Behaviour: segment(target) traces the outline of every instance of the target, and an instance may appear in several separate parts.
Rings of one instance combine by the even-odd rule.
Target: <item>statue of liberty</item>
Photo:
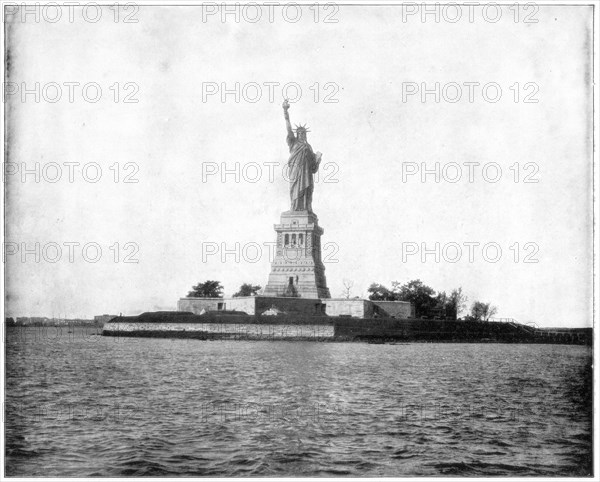
[[[307,135],[308,129],[304,126],[296,126],[296,132],[295,136],[291,126],[288,111],[290,107],[288,100],[286,99],[283,104],[284,113],[287,129],[287,141],[290,152],[288,163],[288,170],[290,181],[290,189],[291,211],[307,211],[312,213],[312,196],[314,188],[313,175],[318,170],[322,154],[319,152],[314,153],[311,146],[307,141]]]

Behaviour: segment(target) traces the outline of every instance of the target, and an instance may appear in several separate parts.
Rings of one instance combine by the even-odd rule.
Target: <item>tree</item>
[[[450,299],[452,304],[452,308],[455,314],[454,317],[456,320],[461,314],[461,313],[465,311],[467,305],[468,297],[462,293],[462,287],[458,287],[460,288],[455,289],[451,292]]]
[[[394,282],[392,283],[395,300],[411,302],[415,308],[415,314],[417,317],[426,316],[430,316],[430,311],[435,308],[438,303],[438,301],[435,296],[435,292],[431,287],[424,285],[422,281],[418,279],[409,282],[402,285],[398,282]]]
[[[452,310],[450,298],[445,292],[439,292],[436,298],[436,305],[435,310],[444,318],[452,318]]]
[[[259,285],[252,285],[249,283],[245,283],[240,286],[240,287],[239,291],[232,296],[235,297],[256,296],[257,292],[261,290],[262,287]]]
[[[497,307],[491,305],[491,303],[486,303],[475,301],[471,308],[471,318],[476,321],[489,321],[489,319],[495,315],[497,311]]]
[[[395,294],[390,290],[386,287],[380,284],[376,283],[372,283],[367,291],[370,293],[369,298],[370,300],[379,301],[395,301]]]
[[[192,287],[192,291],[188,292],[187,297],[198,298],[222,298],[223,287],[219,281],[208,280],[203,283],[199,283],[195,286]]]
[[[348,279],[344,279],[343,281],[344,289],[342,293],[342,296],[346,299],[350,299],[352,287],[354,286],[354,281]]]
[[[462,292],[462,288],[459,288],[452,290],[451,294],[447,296],[446,292],[440,292],[437,297],[437,309],[439,309],[445,318],[453,319],[456,320],[461,312],[465,309],[467,298]]]

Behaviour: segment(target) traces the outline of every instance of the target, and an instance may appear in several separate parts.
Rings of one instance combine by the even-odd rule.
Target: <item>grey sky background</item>
[[[72,24],[67,17],[53,23],[12,16],[5,28],[10,64],[7,81],[32,89],[36,81],[42,88],[52,82],[62,85],[62,98],[54,103],[17,94],[6,96],[7,161],[29,169],[55,162],[62,166],[62,178],[54,183],[32,176],[6,176],[6,241],[21,251],[7,255],[7,314],[79,317],[169,309],[197,282],[217,278],[231,296],[244,281],[265,286],[270,268],[267,246],[257,262],[216,254],[202,259],[208,245],[235,249],[236,244],[275,242],[273,226],[289,205],[288,187],[280,169],[287,160],[282,86],[295,81],[303,91],[290,110],[291,122],[310,125],[309,143],[324,156],[312,204],[322,226],[326,276],[333,297],[341,296],[343,279],[354,280],[352,295],[366,296],[369,284],[420,279],[439,292],[462,286],[471,301],[490,301],[499,308],[498,315],[545,326],[592,326],[592,8],[540,6],[532,23],[514,21],[514,11],[505,6],[497,23],[486,22],[479,7],[470,23],[466,8],[456,23],[410,15],[404,23],[401,6],[340,6],[336,13],[321,7],[319,23],[307,4],[298,23],[286,22],[276,7],[272,24],[265,9],[257,23],[228,16],[223,23],[220,13],[203,18],[202,7],[140,7],[135,23],[114,22],[114,11],[105,8],[98,23],[86,22],[77,8]],[[462,245],[462,257],[455,263],[417,255],[403,259],[403,243]],[[413,94],[403,101],[403,83],[462,85],[462,99],[456,103]],[[452,162],[462,165],[462,178],[456,183],[415,175],[402,179],[408,165],[442,166]],[[246,96],[203,96],[209,82],[233,87],[259,83],[263,97],[252,103],[257,91],[248,87]],[[63,245],[62,257],[55,263],[29,255],[21,259],[22,242],[32,249],[35,243]],[[77,87],[71,103],[64,82],[99,83],[103,93],[96,103],[86,101]],[[96,263],[87,262],[77,246],[71,263],[64,243],[98,243],[104,251]],[[222,183],[221,164],[256,178],[255,162],[262,167],[262,178],[255,183],[229,174]],[[80,167],[93,161],[103,168],[97,183],[84,181]],[[485,182],[481,166],[496,162],[503,171],[498,183]],[[497,82],[503,95],[495,104],[484,99],[481,86]],[[496,263],[484,260],[481,246],[496,242],[503,251]],[[123,263],[127,241],[138,245],[137,263]],[[123,103],[128,81],[137,85],[136,103]],[[124,182],[126,163],[135,163],[137,184]],[[526,163],[535,163],[537,183],[524,183]],[[69,183],[66,162],[78,162],[73,183]],[[527,264],[525,243],[534,243],[539,249]],[[471,263],[465,242],[479,243]],[[478,162],[471,184],[465,162]],[[465,82],[478,82],[472,103]],[[279,163],[272,183],[266,163]],[[279,83],[270,101],[267,82]],[[515,162],[521,167],[519,183],[513,179]],[[219,173],[203,178],[203,172],[216,166]],[[119,102],[114,100],[114,83],[119,81]],[[119,263],[114,260],[114,242],[119,243]],[[114,163],[119,163],[120,180],[114,180]],[[519,82],[519,103],[514,99],[514,83]],[[519,243],[519,261],[515,262],[515,243]],[[55,91],[48,87],[46,97],[55,98]],[[324,23],[326,13],[338,23]],[[255,249],[245,251],[255,259]]]

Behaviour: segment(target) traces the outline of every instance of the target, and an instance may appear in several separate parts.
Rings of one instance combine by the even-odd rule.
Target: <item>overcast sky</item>
[[[322,227],[326,277],[333,297],[341,296],[343,279],[354,280],[352,295],[366,296],[369,284],[420,279],[439,292],[461,287],[470,300],[488,301],[498,307],[498,315],[546,326],[592,326],[592,265],[592,7],[541,7],[536,11],[505,7],[499,12],[465,9],[455,23],[457,11],[440,11],[440,22],[397,6],[341,6],[337,10],[304,6],[295,24],[296,9],[264,9],[256,23],[257,9],[239,11],[240,18],[197,7],[145,7],[132,11],[103,9],[97,23],[91,21],[99,12],[76,9],[53,22],[57,12],[40,10],[39,22],[18,12],[8,17],[9,76],[5,87],[8,154],[6,224],[8,315],[79,317],[169,309],[197,282],[215,278],[224,284],[226,296],[233,294],[244,281],[265,286],[270,269],[269,248],[280,213],[289,209],[288,183],[281,172],[288,156],[281,104],[286,93],[290,98],[292,123],[308,123],[311,147],[324,154],[312,204]],[[422,167],[433,171],[422,180]],[[222,262],[222,248],[232,251]],[[422,247],[432,251],[422,258]]]

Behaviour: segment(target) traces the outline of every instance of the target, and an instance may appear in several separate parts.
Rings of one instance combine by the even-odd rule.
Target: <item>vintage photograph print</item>
[[[423,2],[111,2],[2,2],[3,202],[2,444],[1,475],[9,479],[275,478],[548,479],[591,480],[598,475],[595,353],[598,281],[598,5],[595,1]]]

